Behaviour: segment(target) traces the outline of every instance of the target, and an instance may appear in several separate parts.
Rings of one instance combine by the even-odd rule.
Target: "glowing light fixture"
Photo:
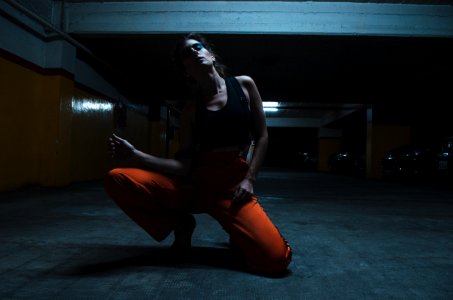
[[[271,101],[263,101],[263,107],[277,107],[279,106],[279,102]]]
[[[263,101],[263,105],[264,111],[269,112],[274,112],[278,111],[279,102],[271,101]]]
[[[91,112],[95,111],[100,112],[105,112],[110,111],[114,108],[112,103],[108,103],[95,101],[88,99],[79,100],[73,99],[72,102],[72,108],[74,112]]]

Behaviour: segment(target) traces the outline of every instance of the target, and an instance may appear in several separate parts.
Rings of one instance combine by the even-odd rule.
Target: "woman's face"
[[[212,67],[214,63],[215,59],[214,55],[209,52],[199,41],[192,39],[188,39],[184,44],[182,48],[180,53],[182,62],[186,71],[190,74],[197,71],[207,67]]]

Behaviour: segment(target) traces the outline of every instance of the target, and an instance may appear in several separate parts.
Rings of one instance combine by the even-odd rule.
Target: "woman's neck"
[[[206,101],[210,100],[212,97],[220,93],[224,90],[225,86],[225,81],[218,73],[215,69],[212,72],[204,73],[197,78],[197,81],[201,90],[203,97]]]

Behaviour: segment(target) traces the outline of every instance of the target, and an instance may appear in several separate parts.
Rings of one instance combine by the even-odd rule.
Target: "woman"
[[[259,168],[263,162],[268,142],[268,137],[265,117],[259,92],[253,80],[249,76],[226,77],[223,73],[217,57],[202,36],[195,34],[189,34],[176,47],[174,58],[176,63],[197,90],[197,100],[186,105],[181,118],[181,149],[173,159],[161,158],[144,153],[136,149],[127,141],[115,135],[110,138],[110,150],[113,158],[131,167],[112,169],[105,178],[106,191],[124,211],[132,219],[158,241],[164,240],[173,230],[175,238],[172,247],[180,252],[187,252],[191,246],[191,239],[196,223],[192,213],[207,213],[217,220],[230,236],[230,240],[243,255],[250,270],[267,274],[275,274],[285,271],[291,259],[291,248],[265,213],[255,197],[253,188]],[[252,132],[255,143],[254,152],[249,164],[244,157],[251,141]]]

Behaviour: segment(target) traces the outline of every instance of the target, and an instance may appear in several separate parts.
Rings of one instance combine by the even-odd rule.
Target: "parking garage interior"
[[[0,242],[0,299],[244,299],[451,299],[453,258],[453,120],[449,104],[453,96],[453,3],[449,1],[192,1],[0,0],[0,125],[1,138],[0,155]],[[199,32],[208,39],[232,75],[249,75],[254,79],[265,105],[273,103],[273,110],[265,110],[270,143],[254,189],[261,204],[295,251],[287,273],[275,278],[249,273],[238,264],[228,244],[228,236],[212,218],[203,214],[194,215],[198,224],[193,237],[191,257],[176,261],[169,250],[173,237],[157,243],[128,218],[105,193],[102,180],[113,165],[107,154],[107,139],[113,132],[129,140],[139,149],[157,156],[172,158],[179,149],[180,112],[187,100],[171,58],[175,42],[189,32]]]

